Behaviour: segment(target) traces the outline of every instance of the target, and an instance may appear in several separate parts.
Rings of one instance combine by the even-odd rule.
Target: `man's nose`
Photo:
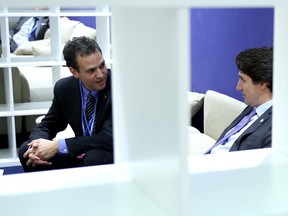
[[[236,88],[238,91],[242,90],[242,88],[240,82],[239,80],[236,86]]]
[[[103,72],[99,67],[96,71],[96,72],[97,77],[101,77],[105,74]]]

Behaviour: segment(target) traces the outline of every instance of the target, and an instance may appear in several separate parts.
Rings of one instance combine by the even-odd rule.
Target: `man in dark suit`
[[[95,41],[84,36],[75,38],[66,44],[63,51],[64,58],[73,76],[68,77],[61,79],[55,84],[52,105],[42,121],[33,129],[27,142],[23,143],[19,149],[19,158],[25,172],[32,171],[76,167],[107,164],[113,163],[113,144],[112,121],[111,82],[111,77],[110,70],[106,68],[101,49]],[[66,128],[69,123],[75,134],[75,137],[66,139],[53,140],[56,134]]]
[[[239,80],[237,86],[237,90],[241,91],[245,103],[248,105],[238,117],[224,130],[219,139],[211,148],[207,150],[206,154],[245,150],[271,147],[272,114],[272,93],[273,71],[273,48],[262,47],[260,48],[254,48],[245,50],[239,53],[236,58],[236,64],[239,71]],[[242,119],[246,118],[251,112],[251,116],[243,125],[239,126]],[[237,131],[236,128],[240,128]]]
[[[46,31],[49,27],[49,17],[20,17],[20,18],[16,24],[9,30],[10,44],[10,51],[13,52],[16,50],[19,45],[27,41],[30,41],[39,40],[43,39]]]

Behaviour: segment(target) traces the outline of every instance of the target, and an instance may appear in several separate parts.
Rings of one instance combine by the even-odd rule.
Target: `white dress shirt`
[[[27,41],[28,41],[28,39],[30,32],[31,32],[34,25],[35,21],[34,17],[32,17],[26,21],[21,27],[20,29],[13,37],[14,42],[18,45],[19,45],[24,42]]]

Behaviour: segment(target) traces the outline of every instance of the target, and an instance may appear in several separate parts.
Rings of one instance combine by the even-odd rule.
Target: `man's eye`
[[[98,67],[101,69],[103,69],[105,66],[105,62],[103,63]]]

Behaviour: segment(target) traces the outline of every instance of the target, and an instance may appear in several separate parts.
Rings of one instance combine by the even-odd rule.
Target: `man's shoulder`
[[[79,79],[78,79],[71,75],[72,76],[65,77],[58,80],[55,85],[55,88],[68,87],[69,87],[73,86],[78,85],[79,81]]]

